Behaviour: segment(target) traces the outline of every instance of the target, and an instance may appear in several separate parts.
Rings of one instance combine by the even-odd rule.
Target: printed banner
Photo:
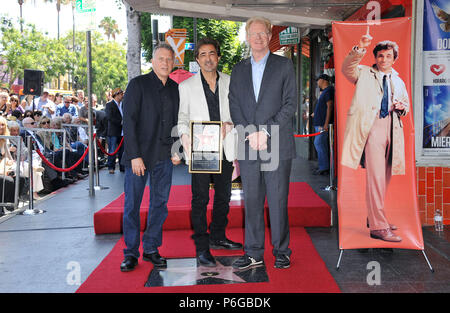
[[[187,30],[185,29],[171,29],[165,33],[165,41],[174,49],[175,53],[175,59],[174,66],[177,67],[183,67],[184,65],[185,43],[186,45]]]
[[[449,18],[450,8],[450,2],[447,0],[425,0],[424,5],[423,36],[423,92],[424,114],[423,143],[424,153],[430,152],[434,154],[442,152],[447,156],[450,152],[450,22]]]
[[[385,19],[378,23],[356,22],[334,22],[332,26],[334,45],[336,83],[337,137],[339,161],[338,170],[339,249],[374,248],[390,248],[423,249],[423,239],[417,201],[415,171],[413,109],[411,101],[410,57],[411,37],[411,20],[407,18]],[[391,41],[398,45],[397,53],[389,47],[396,47],[390,43],[378,44],[383,41]],[[382,72],[377,69],[386,71],[389,75],[385,84]],[[385,116],[382,112],[384,105],[389,113]],[[356,49],[360,45],[366,49]]]

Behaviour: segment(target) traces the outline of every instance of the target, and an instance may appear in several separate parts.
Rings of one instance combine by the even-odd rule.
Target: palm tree
[[[44,2],[52,2],[50,3],[56,2],[57,16],[57,38],[59,41],[60,35],[60,15],[61,5],[66,5],[74,1],[75,0],[44,0]]]
[[[109,40],[111,36],[115,41],[116,35],[117,35],[121,33],[121,31],[118,27],[118,25],[116,21],[110,17],[104,17],[100,23],[99,26],[99,28],[103,28],[104,31],[106,36],[107,36],[108,40]]]

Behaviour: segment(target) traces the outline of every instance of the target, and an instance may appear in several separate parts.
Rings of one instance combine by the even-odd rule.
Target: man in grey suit
[[[267,196],[271,229],[271,236],[276,268],[286,268],[290,267],[289,230],[287,203],[289,188],[289,179],[292,161],[296,154],[295,150],[292,125],[292,118],[296,109],[297,101],[296,79],[293,64],[289,59],[270,53],[269,44],[271,37],[271,23],[266,18],[254,17],[246,22],[246,36],[252,51],[251,57],[240,62],[233,68],[229,90],[229,101],[231,117],[238,132],[238,157],[245,201],[245,255],[236,260],[232,267],[241,269],[264,264],[264,252],[265,234],[264,211],[265,196]]]

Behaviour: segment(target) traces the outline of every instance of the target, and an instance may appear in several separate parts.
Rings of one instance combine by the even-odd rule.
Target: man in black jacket
[[[115,88],[112,92],[113,99],[107,103],[105,108],[106,118],[108,122],[107,135],[106,137],[108,146],[108,153],[114,153],[120,143],[122,139],[123,133],[122,129],[123,119],[122,121],[123,111],[122,100],[124,96],[124,92],[119,88]],[[120,169],[121,173],[125,170],[121,163],[122,156],[123,152],[123,145],[122,145],[116,155],[108,156],[108,168],[110,174],[114,174],[116,162],[116,158],[118,157]]]
[[[100,143],[104,150],[105,146],[107,130],[108,123],[106,118],[106,114],[104,110],[95,110],[94,113],[94,121],[96,133],[96,138]],[[98,148],[98,155],[100,159],[99,165],[102,167],[106,165],[106,162],[107,156],[102,152],[100,148]]]
[[[150,202],[146,228],[143,237],[143,260],[152,262],[155,267],[166,267],[167,261],[159,255],[158,250],[162,243],[162,230],[163,224],[168,214],[167,205],[171,186],[173,165],[180,164],[180,158],[172,155],[171,149],[174,142],[172,135],[172,128],[177,125],[177,119],[179,104],[178,84],[168,77],[174,65],[174,52],[170,45],[162,43],[154,49],[152,62],[153,71],[145,75],[141,75],[130,80],[125,93],[123,111],[124,151],[122,163],[125,167],[125,176],[124,189],[125,193],[123,227],[124,239],[126,246],[124,250],[124,260],[120,267],[122,271],[132,271],[138,263],[140,240],[140,207],[145,187],[148,181],[150,186]]]

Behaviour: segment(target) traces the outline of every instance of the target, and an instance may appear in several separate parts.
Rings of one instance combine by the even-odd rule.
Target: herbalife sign
[[[76,9],[77,13],[95,12],[96,10],[95,5],[96,0],[76,0]]]
[[[279,34],[280,45],[291,45],[298,44],[299,42],[300,37],[299,35],[298,28],[294,27],[288,27],[288,28],[281,32]]]
[[[96,0],[76,0],[76,6],[77,19],[76,17],[77,24],[82,30],[86,31],[91,30],[95,30],[97,26],[96,17],[95,15],[96,11]]]

